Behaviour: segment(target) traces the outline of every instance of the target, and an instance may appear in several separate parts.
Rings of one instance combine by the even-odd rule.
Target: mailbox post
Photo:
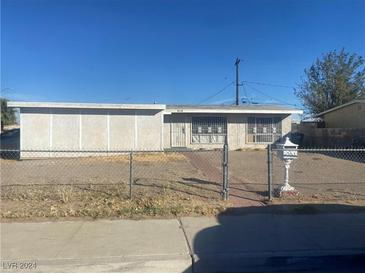
[[[283,194],[283,192],[289,192],[298,194],[294,187],[292,187],[289,183],[289,173],[290,165],[293,160],[297,158],[298,154],[298,145],[292,143],[288,137],[286,137],[286,139],[284,143],[280,144],[277,145],[278,149],[277,151],[279,159],[283,160],[285,168],[284,184],[279,188],[278,187],[277,191],[279,194],[279,196]]]

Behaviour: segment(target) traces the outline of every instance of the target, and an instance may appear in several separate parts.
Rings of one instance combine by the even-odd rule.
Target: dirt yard
[[[205,173],[193,165],[189,159],[196,157],[197,152],[190,156],[190,152],[184,153],[171,153],[146,153],[133,155],[132,170],[132,199],[129,199],[130,191],[130,174],[129,155],[125,154],[99,157],[53,158],[43,159],[27,159],[21,160],[1,159],[1,217],[6,218],[51,217],[77,217],[81,216],[100,217],[126,217],[196,215],[206,215],[215,214],[225,209],[228,204],[222,201],[220,193],[221,181],[208,181]],[[218,162],[220,158],[219,152],[211,152],[210,157],[216,157]],[[203,158],[207,158],[203,152],[199,152]]]
[[[1,217],[6,218],[51,217],[71,217],[75,216],[106,217],[168,216],[185,215],[208,215],[220,212],[230,205],[237,206],[261,205],[267,198],[268,193],[267,180],[267,155],[265,151],[232,151],[229,155],[229,167],[230,199],[228,204],[221,201],[222,179],[222,153],[218,151],[174,152],[137,154],[133,155],[132,176],[132,195],[133,199],[129,199],[129,178],[130,172],[129,155],[124,154],[95,157],[56,158],[20,160],[1,159]],[[345,154],[328,155],[324,154],[301,152],[290,168],[290,182],[299,191],[300,195],[275,201],[280,203],[291,202],[329,202],[333,201],[365,203],[365,155]],[[278,187],[283,181],[284,168],[281,161],[274,156],[273,167],[273,177],[274,187]]]
[[[290,182],[299,192],[298,196],[282,198],[278,202],[284,202],[296,200],[299,202],[325,202],[338,201],[351,203],[356,202],[365,203],[365,152],[336,152],[331,154],[304,152],[299,152],[298,159],[293,161],[290,170]],[[266,201],[268,193],[267,156],[267,151],[263,150],[252,150],[250,151],[232,151],[229,155],[229,170],[230,192],[231,201],[238,205],[242,204],[243,200],[247,206],[247,201],[251,201],[255,205],[259,201]],[[284,180],[284,167],[282,161],[277,157],[274,151],[273,160],[273,189],[280,187]],[[212,157],[208,157],[209,165],[215,167],[218,171],[221,165],[216,161],[211,161]]]
[[[358,202],[365,203],[365,152],[337,152],[329,154],[323,153],[316,153],[306,152],[304,153],[299,153],[299,157],[292,163],[292,167],[290,173],[292,185],[297,188],[300,194],[300,198],[310,201],[331,201]],[[277,184],[283,181],[284,176],[282,163],[276,158],[274,158],[274,183]]]
[[[328,155],[319,153],[299,152],[298,158],[292,162],[289,176],[290,184],[296,188],[299,192],[299,197],[291,197],[292,200],[318,202],[324,201],[328,202],[333,201],[351,202],[358,201],[365,203],[365,152],[358,153],[354,152],[338,152]],[[234,184],[233,188],[240,185],[244,185],[248,190],[260,196],[267,195],[267,151],[255,151],[237,152],[239,151],[230,153],[230,177]],[[273,161],[273,188],[279,187],[284,180],[284,167],[282,161],[276,157],[274,152]],[[281,198],[282,202],[286,200]]]

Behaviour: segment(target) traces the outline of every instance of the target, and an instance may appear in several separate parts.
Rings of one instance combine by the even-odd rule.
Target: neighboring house
[[[318,114],[315,116],[323,119],[326,128],[365,128],[365,94],[364,96],[328,110]]]
[[[318,114],[313,118],[302,121],[298,129],[298,135],[301,135],[297,138],[299,145],[304,146],[339,147],[350,147],[357,146],[361,147],[365,146],[365,96],[361,97],[339,106],[333,108]]]
[[[277,140],[291,132],[291,114],[302,114],[301,110],[275,105],[242,105],[238,106],[216,105],[171,105],[149,104],[112,104],[21,102],[9,102],[8,107],[20,108],[20,149],[25,150],[63,150],[70,151],[74,150],[91,151],[139,150],[154,151],[179,148],[200,149],[222,148],[226,135],[230,150],[248,147],[262,147]]]

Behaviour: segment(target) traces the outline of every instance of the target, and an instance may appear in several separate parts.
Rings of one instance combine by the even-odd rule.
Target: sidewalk
[[[164,220],[113,220],[65,222],[25,223],[1,223],[1,245],[2,271],[21,271],[18,269],[5,269],[9,262],[24,262],[37,261],[37,268],[33,271],[68,272],[115,272],[184,272],[191,271],[192,261],[195,272],[215,271],[305,271],[328,270],[338,271],[342,269],[352,271],[365,270],[365,213],[362,207],[345,206],[346,210],[339,208],[330,212],[314,212],[310,214],[294,211],[273,210],[269,207],[254,207],[241,210],[237,216],[198,217]]]
[[[182,272],[191,266],[191,259],[183,233],[177,220],[145,220],[141,221],[125,220],[117,220],[113,221],[104,220],[96,221],[26,223],[1,223],[1,252],[2,260],[11,261],[19,260],[25,262],[37,261],[37,271],[48,272],[147,272]]]

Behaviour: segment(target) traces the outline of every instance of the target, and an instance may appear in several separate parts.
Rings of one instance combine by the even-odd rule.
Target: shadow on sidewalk
[[[365,272],[365,207],[359,206],[332,204],[317,204],[295,205],[285,204],[287,205],[272,205],[261,207],[248,207],[228,209],[217,217],[217,223],[209,223],[210,227],[199,230],[193,232],[195,236],[192,241],[192,247],[195,260],[193,267],[193,272]],[[195,224],[187,223],[188,229],[199,227],[199,221],[191,220]]]
[[[365,213],[365,206],[360,206],[340,204],[279,204],[275,205],[252,207],[228,208],[218,216],[233,216],[251,214],[287,214],[291,215],[306,214],[323,214],[346,213]]]

